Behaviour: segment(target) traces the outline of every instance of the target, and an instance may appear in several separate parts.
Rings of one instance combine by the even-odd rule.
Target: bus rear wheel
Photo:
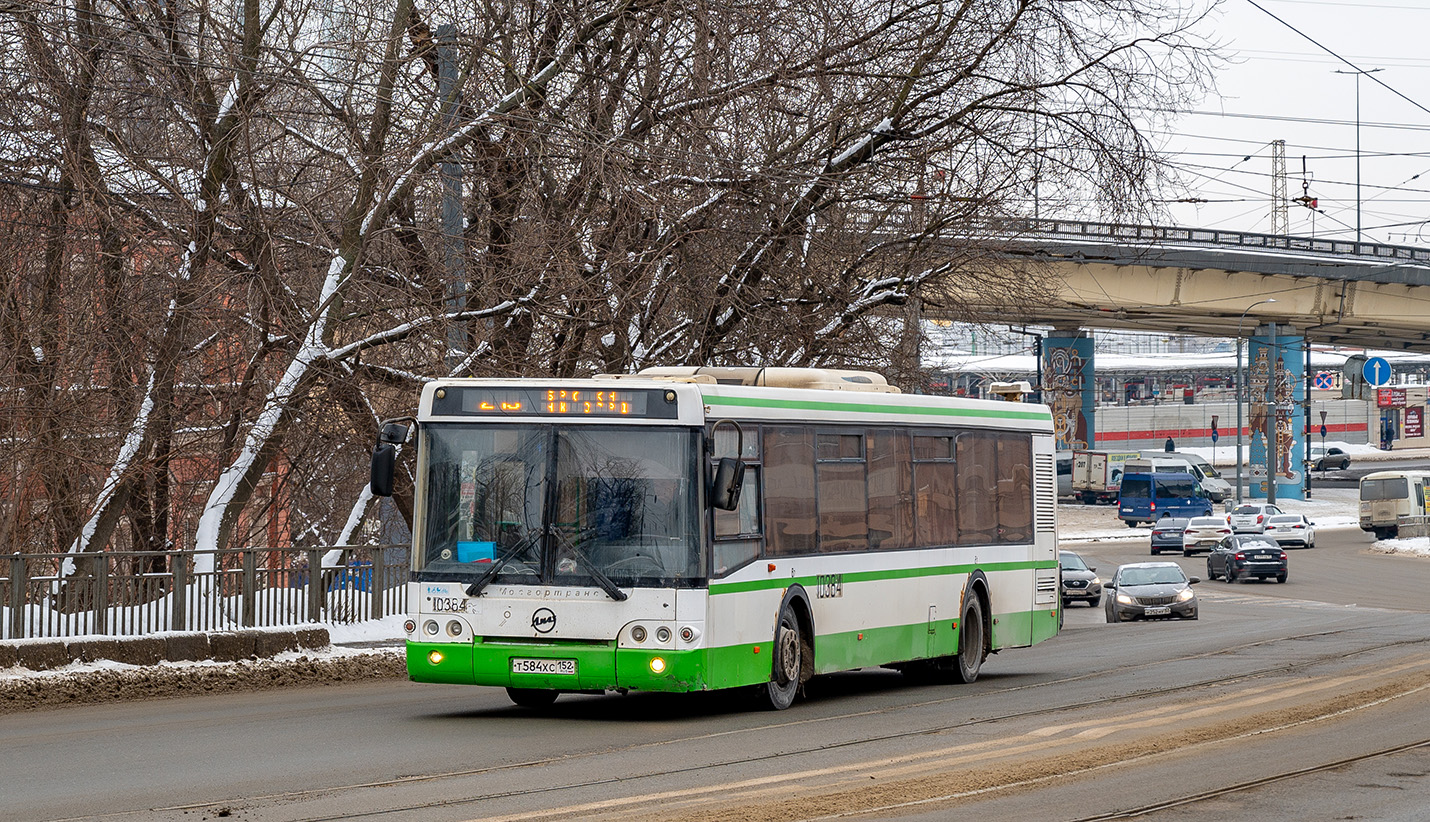
[[[813,653],[803,634],[798,617],[790,603],[786,602],[781,607],[774,640],[773,667],[771,679],[761,687],[761,699],[767,707],[774,710],[784,710],[794,703],[801,683],[806,653]]]
[[[958,651],[956,658],[955,674],[958,681],[965,684],[973,683],[978,677],[982,662],[986,655],[986,640],[981,599],[975,592],[969,591],[966,597],[960,623]]]
[[[521,707],[534,709],[545,708],[553,704],[559,693],[554,690],[518,688],[507,687],[507,693],[512,702]]]

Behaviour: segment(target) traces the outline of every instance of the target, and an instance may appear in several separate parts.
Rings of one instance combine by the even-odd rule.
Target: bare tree
[[[4,8],[0,21],[12,68],[1,92],[26,114],[5,121],[7,177],[36,187],[9,196],[49,204],[37,226],[11,226],[38,250],[12,269],[4,310],[4,367],[24,405],[6,415],[8,441],[35,444],[11,460],[13,477],[33,467],[44,478],[48,541],[82,552],[110,544],[121,521],[142,545],[215,547],[258,539],[256,498],[293,509],[295,533],[346,538],[363,516],[362,465],[375,419],[409,409],[421,381],[445,374],[570,376],[672,363],[890,366],[889,351],[904,352],[898,371],[917,372],[915,303],[957,315],[969,293],[1017,305],[1047,297],[1046,279],[1007,265],[998,251],[1012,219],[1037,213],[1137,215],[1159,182],[1160,165],[1143,129],[1203,87],[1207,68],[1194,13],[1160,0],[1010,0],[884,4],[847,0],[775,4],[616,0],[465,4],[436,11],[419,3],[86,0],[73,6]],[[437,166],[450,161],[466,169],[463,274],[445,268]],[[58,297],[91,280],[101,286],[70,312],[106,334],[57,336]],[[456,27],[458,95],[439,94],[438,24]],[[5,528],[34,529],[12,482]],[[95,338],[114,342],[104,369],[87,368]],[[104,397],[69,424],[74,396]]]

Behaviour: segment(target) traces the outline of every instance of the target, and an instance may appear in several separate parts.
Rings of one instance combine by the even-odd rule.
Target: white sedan
[[[1267,536],[1272,537],[1280,546],[1295,545],[1313,548],[1315,544],[1314,524],[1302,514],[1278,514],[1267,518],[1263,533]]]
[[[1183,530],[1182,545],[1184,556],[1189,556],[1198,551],[1211,551],[1223,538],[1230,536],[1233,532],[1226,515],[1196,517],[1190,518]]]
[[[1230,524],[1235,533],[1262,533],[1267,520],[1272,516],[1284,514],[1279,508],[1273,505],[1263,504],[1244,504],[1237,506],[1230,514]]]

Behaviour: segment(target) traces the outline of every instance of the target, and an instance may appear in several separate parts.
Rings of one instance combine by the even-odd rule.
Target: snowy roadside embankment
[[[1377,541],[1370,546],[1370,550],[1377,553],[1404,555],[1425,558],[1430,558],[1430,537],[1417,537],[1413,538],[1386,539]]]
[[[271,658],[232,661],[162,661],[152,665],[128,664],[107,659],[74,662],[43,671],[20,666],[0,667],[0,714],[80,703],[93,703],[217,693],[243,692],[293,686],[314,686],[406,677],[405,652],[401,641],[404,616],[398,615],[379,620],[354,624],[324,624],[333,644],[325,648],[310,648],[276,654]]]

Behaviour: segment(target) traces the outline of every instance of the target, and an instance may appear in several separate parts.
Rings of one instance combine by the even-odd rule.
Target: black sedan
[[[1240,534],[1224,538],[1209,554],[1207,560],[1207,576],[1211,579],[1223,578],[1228,583],[1251,577],[1266,580],[1274,577],[1278,583],[1286,583],[1288,576],[1287,554],[1273,538],[1258,534]]]
[[[1189,520],[1185,518],[1164,517],[1154,523],[1151,535],[1150,551],[1151,555],[1159,555],[1163,549],[1181,553],[1183,549],[1183,532]]]
[[[1201,581],[1196,577],[1187,577],[1175,562],[1146,562],[1120,566],[1111,580],[1105,584],[1109,594],[1104,598],[1106,621],[1110,623],[1141,619],[1168,618],[1198,619],[1198,603],[1195,593],[1190,586]]]

